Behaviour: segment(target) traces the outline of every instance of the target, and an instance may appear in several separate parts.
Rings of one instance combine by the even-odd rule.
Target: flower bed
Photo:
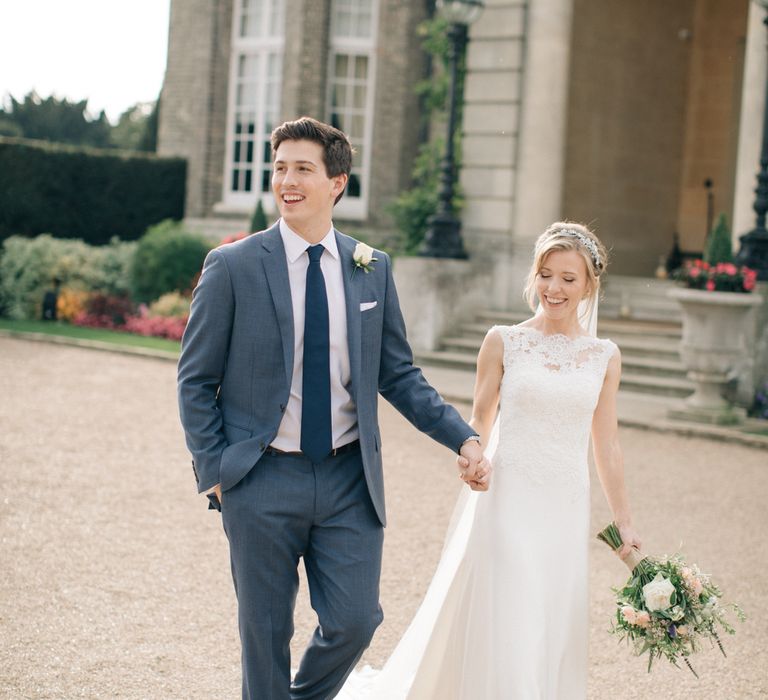
[[[180,340],[186,326],[189,310],[189,300],[178,293],[168,293],[148,307],[142,303],[137,309],[127,297],[107,297],[103,295],[92,295],[85,301],[85,309],[76,314],[72,320],[75,325],[94,328],[102,328],[123,331],[144,336],[165,338],[173,340]]]
[[[722,262],[714,264],[710,264],[701,259],[688,261],[677,275],[677,279],[689,288],[711,291],[721,291],[741,293],[749,293],[754,290],[757,278],[757,272],[745,266],[738,266],[729,262]]]

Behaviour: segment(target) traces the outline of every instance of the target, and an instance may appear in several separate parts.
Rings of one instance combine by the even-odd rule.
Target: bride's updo
[[[534,249],[534,259],[528,275],[523,295],[532,310],[536,311],[536,298],[535,285],[536,277],[540,271],[548,254],[554,251],[576,251],[584,258],[588,276],[589,297],[598,293],[600,288],[600,277],[605,269],[607,262],[607,250],[597,236],[584,225],[570,222],[555,222],[537,239]]]

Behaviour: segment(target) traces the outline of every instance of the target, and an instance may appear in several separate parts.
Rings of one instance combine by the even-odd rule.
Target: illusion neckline
[[[543,338],[563,338],[571,343],[575,343],[581,340],[586,339],[594,341],[600,340],[598,337],[587,334],[580,335],[573,338],[563,333],[546,333],[538,329],[531,326],[525,326],[521,324],[516,324],[511,327],[523,331],[531,332]]]

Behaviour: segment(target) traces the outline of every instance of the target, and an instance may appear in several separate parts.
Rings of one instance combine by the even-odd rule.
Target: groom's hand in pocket
[[[213,508],[220,511],[221,509],[222,493],[220,484],[217,484],[213,489],[207,492],[206,495],[210,502],[209,504],[209,508]]]

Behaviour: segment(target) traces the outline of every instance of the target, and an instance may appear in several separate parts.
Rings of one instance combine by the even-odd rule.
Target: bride
[[[623,558],[641,543],[632,526],[617,431],[616,400],[621,368],[620,352],[613,342],[595,337],[597,297],[606,261],[606,248],[588,228],[574,223],[554,223],[538,238],[524,296],[537,314],[519,325],[490,328],[479,352],[471,425],[476,429],[492,458],[493,476],[490,492],[465,491],[459,499],[439,565],[422,605],[382,671],[352,674],[338,697],[353,700],[551,700],[587,698],[589,489],[588,446],[591,431],[597,475],[625,545],[619,553]]]

